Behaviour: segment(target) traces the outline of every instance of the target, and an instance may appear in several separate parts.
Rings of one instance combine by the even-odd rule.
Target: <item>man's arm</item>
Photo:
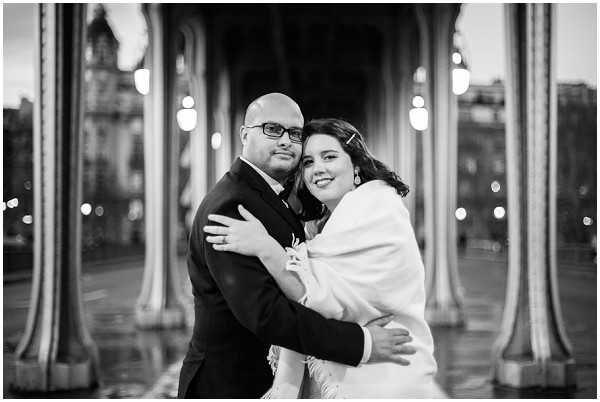
[[[388,335],[382,327],[392,321],[394,316],[390,315],[376,320],[371,321],[366,327],[361,327],[364,334],[364,346],[363,353],[360,363],[383,361],[395,361],[403,365],[407,365],[410,363],[400,355],[414,354],[416,350],[410,346],[401,346],[397,353],[391,350],[390,345],[384,341]],[[296,273],[288,271],[285,267],[288,260],[287,252],[273,239],[269,238],[270,243],[268,247],[269,251],[259,256],[260,260],[265,267],[275,279],[279,287],[288,298],[292,300],[300,301],[305,294],[306,290]],[[407,334],[402,339],[403,343],[412,341],[412,338]]]
[[[206,262],[211,273],[234,315],[241,324],[266,342],[282,346],[301,353],[313,355],[319,358],[355,366],[359,364],[363,353],[363,332],[357,324],[325,319],[317,313],[297,303],[287,299],[257,258],[232,253],[215,251],[205,240],[202,228],[207,222],[205,216],[195,223],[191,236],[192,253],[198,253],[203,247]],[[209,212],[240,218],[236,208],[240,201],[224,203],[218,209]]]

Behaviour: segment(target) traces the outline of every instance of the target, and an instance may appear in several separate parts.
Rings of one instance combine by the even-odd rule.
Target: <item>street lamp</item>
[[[218,132],[214,132],[211,138],[211,145],[214,150],[218,150],[221,146],[222,142],[222,134]]]
[[[150,85],[150,73],[149,69],[145,68],[144,69],[144,65],[145,55],[138,63],[134,72],[134,81],[135,87],[138,92],[143,95],[147,95],[149,93]]]
[[[176,116],[179,127],[184,131],[192,131],[196,127],[197,119],[197,112],[193,107],[195,103],[192,97],[188,95],[182,99],[182,103],[183,109],[178,110]]]
[[[143,68],[134,71],[134,79],[135,87],[138,92],[143,95],[147,95],[149,93],[150,81],[150,70]]]
[[[425,108],[425,100],[421,95],[426,80],[427,74],[426,70],[423,66],[419,66],[415,71],[413,75],[414,87],[414,93],[416,93],[412,100],[412,104],[413,108],[409,111],[409,121],[414,130],[421,131],[427,130],[428,125],[428,112]]]
[[[456,50],[452,55],[452,61],[454,65],[452,72],[452,83],[453,93],[456,95],[462,95],[468,90],[470,78],[470,74],[463,56]]]
[[[426,70],[423,66],[419,66],[415,71],[413,75],[413,79],[416,84],[424,84],[426,80],[427,74]]]
[[[466,60],[465,54],[467,53],[466,48],[466,42],[460,31],[456,30],[453,36],[452,70],[452,90],[455,95],[462,95],[469,89],[470,74]]]
[[[415,130],[422,131],[426,130],[428,127],[428,111],[424,108],[425,103],[424,98],[418,95],[413,98],[412,102],[413,108],[409,112],[409,120],[411,125]]]

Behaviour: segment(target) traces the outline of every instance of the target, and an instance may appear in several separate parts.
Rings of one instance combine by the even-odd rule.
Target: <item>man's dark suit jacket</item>
[[[193,288],[195,311],[195,323],[193,333],[180,375],[178,398],[258,398],[271,387],[273,377],[267,359],[269,345],[275,344],[323,359],[356,366],[362,358],[364,340],[361,328],[356,324],[326,319],[317,313],[287,298],[258,259],[228,252],[216,251],[205,240],[204,225],[208,224],[207,216],[213,212],[241,219],[237,207],[240,203],[263,223],[270,235],[285,247],[291,246],[293,232],[295,237],[304,240],[303,228],[298,220],[260,175],[250,166],[238,158],[229,171],[205,197],[196,214],[190,236],[188,260],[188,269]]]

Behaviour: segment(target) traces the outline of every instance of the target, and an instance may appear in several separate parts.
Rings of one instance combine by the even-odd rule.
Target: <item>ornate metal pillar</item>
[[[218,149],[214,150],[215,156],[215,182],[219,180],[229,169],[232,162],[232,141],[239,140],[238,131],[233,132],[231,126],[231,93],[229,68],[224,64],[219,63],[216,85],[216,98],[215,102],[216,106],[213,117],[215,130],[221,134],[221,145]]]
[[[457,101],[451,91],[451,55],[454,26],[461,5],[449,4],[415,5],[419,28],[422,63],[427,72],[427,80],[425,84],[425,101],[430,117],[429,128],[423,132],[423,151],[425,242],[426,290],[427,297],[426,308],[426,318],[430,324],[455,326],[463,324],[462,292],[457,269],[456,241],[456,223],[455,218],[457,177],[456,172],[457,150]]]
[[[144,136],[145,170],[145,192],[146,246],[144,274],[141,292],[136,304],[136,324],[141,328],[172,328],[184,326],[186,322],[183,304],[176,249],[178,194],[178,137],[179,133],[174,117],[176,105],[174,98],[174,70],[176,46],[171,43],[174,32],[168,30],[168,7],[160,4],[143,4],[143,11],[148,25],[149,44],[146,56],[151,79],[150,92],[145,98],[144,111],[146,122]]]
[[[232,162],[232,157],[233,141],[239,141],[239,126],[232,130],[231,91],[231,76],[225,53],[223,46],[225,34],[223,29],[216,29],[211,39],[212,49],[210,62],[212,83],[211,82],[212,95],[210,98],[212,103],[211,112],[212,121],[210,125],[212,129],[210,133],[221,133],[221,141],[220,146],[216,149],[212,149],[213,155],[213,170],[214,174],[212,183],[217,183],[229,169]]]
[[[413,43],[410,36],[415,27],[415,23],[403,14],[398,13],[391,18],[395,19],[384,26],[383,31],[384,44],[383,51],[381,80],[376,92],[380,99],[382,106],[381,129],[374,131],[379,136],[376,140],[374,150],[376,155],[391,168],[398,173],[402,180],[410,186],[411,191],[404,201],[411,214],[411,218],[414,222],[416,171],[416,149],[415,132],[411,128],[408,117],[412,95],[412,73],[414,61]]]
[[[415,224],[415,208],[418,183],[416,177],[417,144],[416,137],[417,133],[411,128],[409,120],[409,111],[412,107],[413,87],[413,75],[415,68],[415,57],[416,53],[414,35],[416,28],[416,23],[413,18],[402,17],[395,29],[397,37],[397,51],[395,57],[397,61],[395,85],[396,101],[396,108],[394,112],[396,120],[396,142],[393,146],[396,150],[395,167],[402,180],[410,187],[410,191],[404,201],[411,215],[411,221]]]
[[[81,293],[81,215],[80,210],[82,187],[82,155],[80,151],[83,100],[82,91],[83,56],[85,43],[85,4],[39,4],[36,11],[36,70],[34,116],[34,262],[31,302],[25,332],[16,352],[16,388],[23,391],[54,391],[93,387],[98,383],[97,350],[85,326]]]
[[[191,94],[195,101],[195,108],[197,112],[197,126],[190,134],[189,146],[190,158],[190,193],[191,202],[190,209],[186,217],[186,221],[190,229],[197,209],[202,199],[207,192],[208,183],[207,178],[208,145],[209,137],[208,128],[206,68],[207,50],[206,34],[203,20],[198,15],[186,20],[180,28],[185,40],[185,51],[186,65],[188,63]]]
[[[501,331],[494,348],[494,379],[501,384],[521,388],[534,386],[551,387],[566,387],[575,385],[575,363],[565,333],[561,315],[556,271],[556,127],[555,38],[555,6],[548,4],[511,4],[505,6],[507,41],[506,131],[507,155],[509,266],[506,300]]]

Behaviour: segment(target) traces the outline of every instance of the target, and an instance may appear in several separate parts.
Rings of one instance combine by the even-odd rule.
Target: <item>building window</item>
[[[496,174],[503,174],[505,170],[505,165],[504,160],[500,159],[497,159],[493,161],[493,166],[492,164],[493,172]]]
[[[495,119],[494,118],[494,112],[491,107],[478,105],[474,105],[471,109],[471,115],[473,121],[481,124],[486,124],[493,123]]]
[[[464,168],[468,173],[473,175],[477,173],[478,168],[476,159],[470,156],[466,156],[464,160]]]

